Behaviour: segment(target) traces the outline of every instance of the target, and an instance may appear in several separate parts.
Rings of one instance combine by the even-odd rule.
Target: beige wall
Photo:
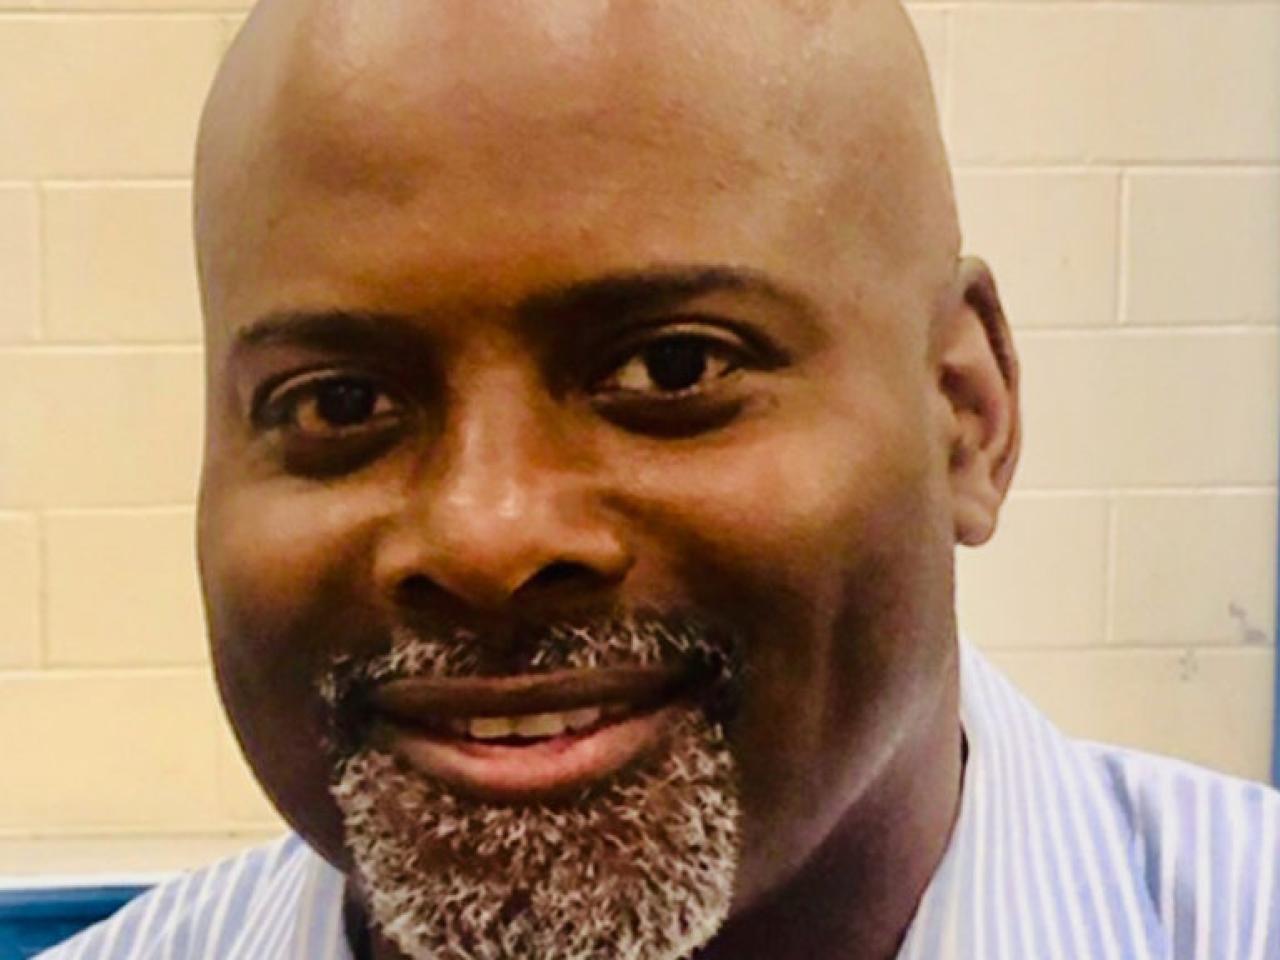
[[[1261,2],[951,2],[913,6],[933,65],[955,160],[968,247],[989,256],[1001,280],[1025,365],[1027,446],[1017,488],[995,544],[961,558],[961,611],[966,630],[1072,731],[1173,752],[1241,774],[1265,777],[1269,745],[1274,618],[1280,233],[1280,4]],[[0,870],[176,866],[275,827],[233,748],[206,672],[192,561],[191,514],[200,422],[198,321],[187,227],[188,167],[197,110],[218,56],[234,32],[245,0],[0,0],[0,763]]]

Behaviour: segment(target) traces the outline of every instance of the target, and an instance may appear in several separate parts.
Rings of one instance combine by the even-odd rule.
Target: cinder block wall
[[[960,558],[962,619],[967,632],[1071,731],[1186,756],[1245,776],[1267,776],[1274,628],[1280,232],[1280,2],[922,1],[912,7],[931,61],[955,162],[968,248],[990,259],[1002,284],[1025,367],[1026,450],[1016,490],[995,543]],[[0,870],[167,867],[278,828],[232,746],[207,672],[192,560],[192,510],[201,414],[199,326],[188,228],[189,162],[198,108],[217,61],[239,24],[247,0],[0,0],[0,759]]]

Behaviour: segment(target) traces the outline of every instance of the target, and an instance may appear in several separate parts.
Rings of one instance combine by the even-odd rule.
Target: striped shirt
[[[947,851],[925,893],[898,956],[902,960],[1280,960],[1280,795],[1267,787],[1214,774],[1182,763],[1067,739],[970,646],[962,652],[962,719],[969,747],[960,812]],[[161,885],[97,926],[42,955],[42,960],[353,960],[342,925],[343,877],[293,835]]]

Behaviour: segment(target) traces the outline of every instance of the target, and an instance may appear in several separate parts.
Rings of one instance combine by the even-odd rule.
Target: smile
[[[526,803],[549,798],[602,781],[657,749],[675,718],[694,707],[688,696],[692,684],[689,672],[667,666],[567,671],[510,677],[408,678],[388,682],[371,691],[374,742],[420,772],[443,781],[465,792],[492,800]]]

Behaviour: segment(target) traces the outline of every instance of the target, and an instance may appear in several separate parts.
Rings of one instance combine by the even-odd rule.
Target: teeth
[[[446,722],[452,732],[479,740],[490,740],[507,738],[512,736],[531,739],[559,736],[566,731],[579,731],[597,724],[602,716],[617,716],[628,711],[624,705],[612,705],[604,707],[586,707],[563,712],[553,712],[512,716],[471,717],[449,717]]]
[[[471,737],[478,739],[496,739],[511,736],[514,732],[515,724],[513,718],[507,717],[475,717],[470,719],[468,731]]]
[[[567,712],[563,716],[565,724],[570,730],[578,731],[594,725],[600,719],[602,712],[599,707],[586,707]]]
[[[517,736],[532,738],[556,736],[564,732],[566,726],[565,715],[556,713],[542,713],[522,716],[515,719],[514,724],[514,730]]]

